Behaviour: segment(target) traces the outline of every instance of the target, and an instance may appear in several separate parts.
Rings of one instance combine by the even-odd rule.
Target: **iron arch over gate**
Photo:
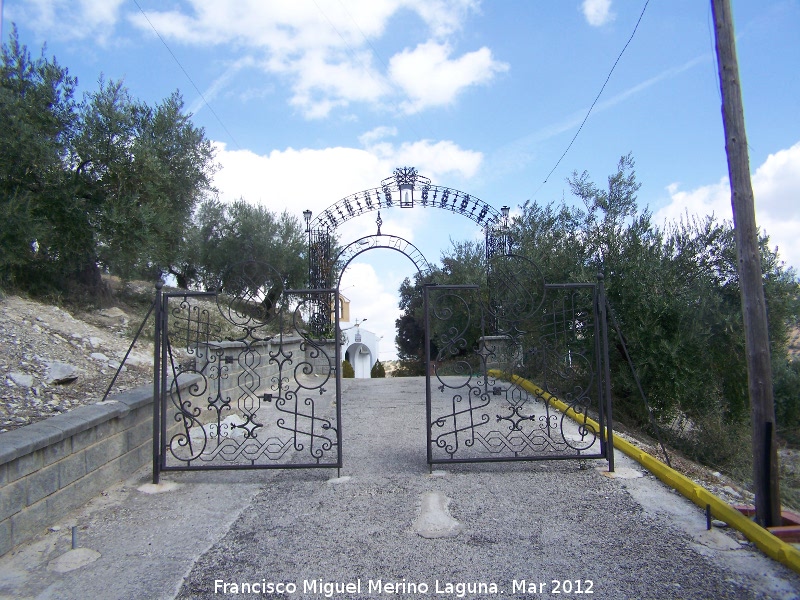
[[[368,189],[345,197],[336,202],[311,221],[309,216],[309,225],[312,230],[334,230],[347,221],[370,212],[391,209],[405,209],[420,206],[431,209],[439,209],[463,215],[483,227],[501,221],[502,215],[498,210],[477,197],[456,189],[432,184],[430,179],[421,175],[412,167],[396,168],[392,176],[382,180],[379,187]]]
[[[414,167],[396,168],[392,176],[382,180],[379,187],[368,189],[342,198],[315,217],[310,210],[304,211],[308,240],[309,270],[309,288],[313,289],[333,287],[333,276],[337,262],[333,254],[333,236],[336,229],[347,221],[372,212],[378,212],[378,235],[380,235],[381,220],[380,211],[417,208],[442,210],[462,215],[483,228],[486,235],[487,257],[497,252],[504,253],[508,250],[507,221],[509,208],[505,205],[499,211],[484,201],[468,193],[452,188],[432,184],[429,178],[421,176]]]

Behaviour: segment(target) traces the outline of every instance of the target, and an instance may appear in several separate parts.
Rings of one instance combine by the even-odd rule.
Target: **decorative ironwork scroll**
[[[332,268],[335,262],[333,259],[333,243],[330,231],[318,228],[309,230],[309,287],[312,289],[324,289],[332,287]]]
[[[429,369],[427,377],[428,463],[524,460],[609,458],[603,431],[595,431],[586,417],[599,421],[601,429],[610,429],[603,378],[604,368],[601,340],[598,284],[545,284],[538,269],[524,258],[512,255],[495,255],[489,265],[488,290],[473,286],[425,286],[424,298]],[[577,423],[550,405],[550,395],[564,402],[579,416]],[[532,393],[510,382],[509,374],[518,375],[537,385],[542,392]]]
[[[514,251],[514,239],[506,221],[501,216],[501,220],[491,222],[484,227],[485,239],[485,248],[487,261],[491,261],[494,256],[505,256],[512,255]]]
[[[420,206],[424,208],[439,209],[463,215],[482,227],[491,226],[502,221],[502,216],[496,209],[482,200],[465,192],[451,188],[431,184],[430,179],[418,174],[416,169],[409,167],[397,168],[392,176],[383,180],[379,187],[369,189],[349,195],[330,206],[315,217],[310,223],[311,230],[332,231],[345,222],[368,212],[413,206]],[[408,200],[400,194],[401,186],[410,186],[411,196]]]
[[[380,234],[376,235],[365,236],[349,244],[339,253],[334,262],[336,269],[340,272],[356,257],[364,252],[376,248],[384,248],[397,251],[409,258],[415,265],[419,273],[425,274],[432,272],[432,267],[418,248],[406,239],[397,236]]]
[[[154,429],[155,479],[160,471],[174,470],[303,467],[341,467],[339,423],[340,411],[337,366],[340,362],[340,350],[333,331],[318,327],[332,314],[338,314],[338,296],[333,289],[285,291],[282,278],[271,266],[249,261],[232,267],[218,292],[173,292],[161,294],[157,318],[156,361],[159,366],[156,376],[158,418]]]

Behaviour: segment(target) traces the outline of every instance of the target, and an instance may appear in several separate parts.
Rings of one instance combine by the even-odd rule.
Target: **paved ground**
[[[168,474],[164,492],[151,495],[137,489],[150,479],[146,471],[65,519],[61,529],[0,559],[0,598],[219,598],[223,597],[342,598],[529,598],[554,597],[633,598],[800,598],[800,577],[766,557],[731,531],[705,529],[704,513],[650,476],[609,478],[593,462],[587,469],[574,462],[467,465],[448,467],[430,474],[425,459],[423,379],[347,380],[343,404],[344,469],[338,479],[335,470]],[[634,475],[638,466],[617,453],[619,475]],[[77,524],[80,552],[69,552],[71,525]],[[292,594],[266,594],[269,584],[282,584]],[[68,561],[94,561],[69,571]],[[245,583],[257,593],[242,595]]]

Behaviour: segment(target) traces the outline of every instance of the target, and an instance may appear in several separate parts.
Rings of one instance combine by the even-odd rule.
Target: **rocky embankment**
[[[14,296],[0,298],[0,433],[26,425],[78,406],[101,401],[130,344],[129,326],[138,327],[122,309],[114,308],[95,311],[77,318],[64,309]],[[111,393],[152,382],[152,346],[139,341],[126,361]]]

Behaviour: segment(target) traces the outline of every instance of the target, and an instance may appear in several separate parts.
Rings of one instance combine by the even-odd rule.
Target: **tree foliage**
[[[74,196],[74,178],[69,168],[72,140],[74,136],[78,118],[74,96],[77,80],[54,60],[48,60],[43,55],[34,59],[26,47],[19,43],[17,32],[13,29],[8,46],[4,44],[0,58],[0,153],[0,218],[4,224],[0,231],[0,277],[3,282],[35,287],[57,274],[56,262],[66,266],[66,271],[74,267],[91,238],[81,227],[58,227],[58,219],[63,214],[72,215],[81,221],[86,219],[81,200]]]
[[[80,134],[75,143],[78,172],[84,177],[88,196],[95,197],[100,208],[95,225],[100,265],[123,276],[150,271],[165,271],[176,261],[184,234],[195,206],[211,189],[211,177],[214,165],[212,148],[202,129],[195,128],[185,113],[180,95],[175,93],[154,108],[132,99],[121,83],[100,80],[100,90],[88,96],[83,106]]]
[[[425,375],[425,330],[423,298],[423,286],[427,284],[443,284],[476,285],[480,288],[477,293],[486,296],[486,283],[485,250],[483,244],[471,241],[459,242],[451,240],[451,249],[441,255],[441,267],[435,267],[432,273],[424,275],[417,274],[413,282],[407,277],[399,288],[401,316],[396,322],[397,335],[395,339],[400,363],[399,373],[404,376]],[[432,318],[432,332],[430,346],[431,356],[435,361],[440,350],[437,340],[441,339],[441,328],[457,327],[460,331],[466,329],[467,348],[475,345],[480,335],[480,320],[473,319],[469,328],[465,323],[466,315],[456,310],[446,324]]]
[[[425,337],[422,287],[426,283],[430,283],[432,278],[425,278],[417,273],[413,283],[408,277],[403,281],[399,289],[400,298],[399,305],[402,313],[395,323],[397,332],[395,343],[398,350],[399,367],[395,372],[395,376],[416,376],[425,374]]]
[[[586,172],[573,174],[567,181],[576,201],[544,204],[525,203],[511,224],[512,251],[536,263],[547,283],[592,282],[603,273],[608,300],[657,418],[683,448],[717,464],[727,460],[735,430],[748,419],[747,374],[735,242],[731,223],[711,218],[686,218],[663,229],[652,224],[650,211],[637,208],[638,183],[632,156],[623,156],[604,187],[597,186]],[[761,254],[775,377],[774,382],[779,431],[788,436],[800,422],[800,404],[797,393],[799,367],[786,354],[789,327],[798,322],[798,282],[795,272],[780,262],[766,235],[761,236]],[[622,350],[622,342],[610,328],[610,364],[616,413],[645,426],[648,417]],[[407,280],[400,289],[402,316],[397,322],[400,358],[419,357],[424,331],[421,314],[421,286]],[[433,276],[434,281],[453,283],[480,282],[485,270],[480,245],[456,244],[442,258],[442,267]]]
[[[99,89],[79,102],[75,100],[77,81],[56,60],[41,56],[34,59],[13,30],[9,44],[3,46],[0,67],[0,168],[0,217],[5,222],[0,238],[0,283],[34,291],[69,291],[75,284],[95,294],[101,290],[100,269],[125,277],[166,272],[181,254],[187,226],[196,203],[212,192],[213,150],[202,129],[194,127],[177,92],[153,108],[133,99],[121,83],[100,80]]]
[[[184,288],[197,287],[210,290],[218,288],[229,266],[245,260],[267,263],[280,274],[286,286],[299,288],[303,286],[307,277],[307,250],[305,234],[296,217],[286,212],[277,215],[263,206],[250,204],[242,200],[231,203],[223,203],[215,199],[208,199],[199,205],[186,229],[183,251],[171,265],[169,271],[175,276],[179,286]]]
[[[663,424],[693,448],[710,445],[703,428],[710,415],[717,415],[724,424],[742,423],[748,416],[747,379],[735,243],[731,222],[687,217],[662,230],[652,224],[650,212],[637,209],[636,196],[639,186],[635,176],[634,163],[630,155],[621,158],[616,173],[609,177],[606,190],[594,185],[586,172],[569,178],[570,189],[583,206],[554,205],[540,206],[528,202],[514,223],[516,250],[541,266],[547,281],[591,281],[602,272],[609,301],[650,401]],[[794,271],[784,267],[763,234],[760,242],[773,357],[785,357],[788,326],[798,315],[796,300],[798,284]],[[617,411],[646,423],[646,413],[616,335],[612,330],[610,360]],[[776,390],[777,403],[789,405]],[[791,380],[790,370],[783,371],[785,381]]]

